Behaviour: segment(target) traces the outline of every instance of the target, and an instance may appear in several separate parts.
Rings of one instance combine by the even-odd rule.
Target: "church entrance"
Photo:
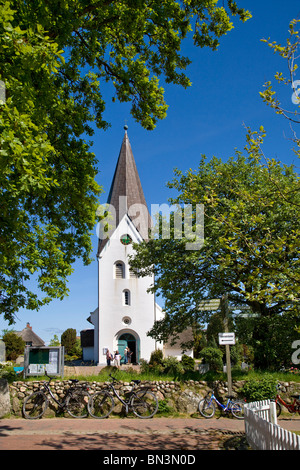
[[[129,333],[125,333],[120,336],[118,342],[118,349],[121,356],[121,364],[125,364],[125,348],[128,347],[132,353],[131,358],[131,363],[133,364],[137,363],[137,343],[136,339],[133,335]]]

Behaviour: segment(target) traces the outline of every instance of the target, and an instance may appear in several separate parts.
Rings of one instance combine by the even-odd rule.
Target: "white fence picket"
[[[255,450],[300,450],[300,436],[297,435],[280,427],[277,423],[276,410],[275,403],[268,400],[257,402],[253,402],[245,405],[245,431],[248,443]]]

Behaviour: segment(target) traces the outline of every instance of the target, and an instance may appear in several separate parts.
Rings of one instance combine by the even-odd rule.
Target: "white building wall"
[[[147,336],[147,332],[151,329],[158,315],[162,314],[161,309],[157,309],[154,295],[146,291],[153,282],[152,277],[130,278],[129,271],[128,255],[133,253],[132,244],[125,246],[119,241],[122,234],[129,234],[134,242],[138,242],[142,240],[129,218],[125,215],[102,251],[99,260],[99,325],[95,327],[95,361],[101,364],[106,364],[105,351],[107,347],[112,353],[117,350],[119,337],[125,333],[130,333],[136,338],[139,359],[149,360],[151,353],[157,346],[155,340]],[[115,279],[114,272],[114,266],[117,261],[123,262],[125,266],[125,279]],[[123,292],[127,288],[130,292],[130,305],[124,305]],[[126,318],[130,320],[130,324],[126,324]]]

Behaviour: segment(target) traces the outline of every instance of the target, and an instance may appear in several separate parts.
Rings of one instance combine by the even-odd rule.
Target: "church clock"
[[[126,235],[122,235],[120,239],[121,243],[124,245],[129,245],[132,241],[131,237],[127,234]]]

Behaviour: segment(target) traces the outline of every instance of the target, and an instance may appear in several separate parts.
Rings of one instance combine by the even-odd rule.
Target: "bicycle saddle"
[[[226,395],[226,398],[232,399],[235,398],[233,395]]]
[[[140,380],[133,380],[131,381],[137,385],[142,381]]]
[[[79,380],[77,379],[69,379],[71,383],[72,382],[74,384],[79,382]]]
[[[299,400],[300,399],[300,395],[292,395],[290,396]]]

